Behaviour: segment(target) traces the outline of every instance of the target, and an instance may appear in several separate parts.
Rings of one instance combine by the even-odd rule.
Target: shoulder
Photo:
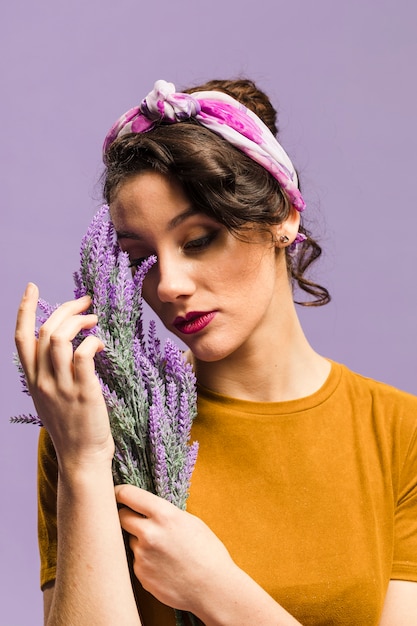
[[[359,419],[363,419],[366,415],[370,415],[375,428],[382,425],[396,438],[400,437],[409,441],[417,438],[417,396],[390,385],[355,372],[342,365],[338,365],[341,369],[341,383],[354,407]]]
[[[417,396],[397,388],[388,384],[363,375],[353,371],[343,365],[334,364],[341,369],[341,377],[345,385],[346,385],[359,394],[360,396],[372,398],[376,401],[387,403],[389,407],[401,407],[413,409],[417,411]]]

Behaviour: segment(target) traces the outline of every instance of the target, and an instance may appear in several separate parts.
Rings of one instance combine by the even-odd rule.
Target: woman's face
[[[137,265],[146,257],[155,254],[158,262],[149,270],[143,285],[143,296],[168,330],[178,336],[191,350],[197,359],[204,361],[220,360],[239,350],[259,348],[259,340],[268,343],[286,298],[292,301],[284,254],[276,252],[269,233],[248,232],[245,242],[236,238],[222,225],[193,206],[178,183],[165,175],[152,171],[146,171],[131,178],[121,185],[111,205],[111,214],[122,249],[128,253],[132,264]]]

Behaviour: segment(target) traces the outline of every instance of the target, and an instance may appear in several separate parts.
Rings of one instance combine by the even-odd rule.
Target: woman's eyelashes
[[[203,251],[209,247],[211,243],[215,240],[218,234],[218,231],[215,231],[208,234],[189,241],[182,245],[182,250],[187,253],[197,253]],[[131,259],[129,267],[134,268],[138,267],[152,255],[148,255],[140,257]]]
[[[183,247],[184,250],[190,252],[197,252],[205,249],[210,246],[210,245],[216,238],[218,234],[218,231],[213,231],[213,232],[198,238],[188,241]]]

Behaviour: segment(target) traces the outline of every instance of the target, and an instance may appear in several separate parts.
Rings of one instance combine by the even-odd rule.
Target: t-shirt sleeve
[[[417,582],[417,425],[412,435],[408,437],[409,444],[402,464],[400,468],[398,495],[394,523],[394,548],[392,574],[391,579],[405,580]]]
[[[38,537],[41,567],[40,572],[40,583],[42,588],[48,583],[54,580],[56,575],[57,543],[57,478],[58,474],[56,454],[51,440],[46,430],[41,428],[38,447]]]

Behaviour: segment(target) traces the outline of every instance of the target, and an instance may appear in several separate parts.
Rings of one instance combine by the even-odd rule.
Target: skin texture
[[[136,626],[140,623],[130,583],[112,478],[111,465],[114,447],[106,408],[94,370],[93,356],[103,345],[95,338],[87,339],[72,356],[71,340],[80,329],[92,327],[96,322],[95,316],[80,315],[89,305],[89,297],[62,305],[41,329],[38,341],[34,334],[38,289],[29,283],[21,303],[16,326],[16,343],[36,408],[53,440],[58,460],[58,566],[53,598],[51,588],[47,594],[45,623],[57,626],[122,624]]]
[[[216,361],[226,358],[250,340],[255,346],[258,340],[257,330],[270,314],[277,287],[276,257],[270,236],[251,233],[252,244],[240,241],[228,232],[226,228],[201,213],[189,213],[193,208],[178,186],[158,174],[149,172],[126,182],[111,208],[112,218],[118,233],[130,232],[132,237],[119,237],[120,243],[133,261],[156,253],[158,261],[145,280],[143,293],[145,298],[166,327],[184,340],[197,359]],[[176,317],[192,311],[216,311],[216,317],[203,332],[189,335],[179,332],[173,324]],[[279,265],[287,284],[286,268]],[[174,227],[169,224],[181,218]]]
[[[197,212],[176,182],[156,172],[146,172],[126,180],[111,205],[111,214],[122,248],[127,251],[133,264],[152,254],[157,254],[158,262],[147,275],[143,289],[144,297],[169,330],[180,337],[190,349],[199,382],[214,390],[246,399],[279,401],[305,396],[319,388],[328,375],[330,367],[327,361],[313,351],[306,340],[295,312],[280,235],[284,234],[289,238],[285,245],[290,245],[298,231],[299,215],[295,209],[286,222],[266,233],[251,231],[244,233],[246,240],[237,239],[227,229],[203,214]],[[216,311],[214,319],[203,331],[192,335],[180,334],[173,324],[174,319],[191,311]]]
[[[61,305],[41,330],[38,342],[34,337],[37,288],[30,284],[19,308],[15,340],[38,413],[50,433],[57,452],[59,476],[58,517],[59,546],[56,584],[45,590],[45,623],[50,626],[133,625],[141,624],[131,590],[120,526],[129,532],[136,576],[161,601],[195,613],[208,626],[294,626],[298,623],[232,561],[225,547],[202,521],[152,494],[131,486],[113,487],[111,472],[113,445],[105,406],[94,372],[93,355],[103,347],[96,338],[87,338],[72,356],[71,338],[82,328],[91,328],[96,322],[94,316],[81,315],[89,306],[88,298]],[[190,349],[190,356],[200,382],[213,390],[249,400],[287,400],[306,396],[321,387],[329,372],[329,363],[311,349],[303,334],[294,309],[280,235],[287,234],[290,244],[297,232],[298,218],[296,213],[269,234],[250,233],[249,242],[236,239],[215,221],[196,212],[176,182],[150,171],[129,179],[118,191],[110,209],[123,248],[128,251],[132,262],[155,253],[159,258],[144,282],[144,296],[169,330],[177,333]],[[417,584],[400,581],[391,581],[380,626],[414,626],[417,620]],[[191,311],[216,311],[213,321],[200,332],[185,336],[173,326],[174,319]]]
[[[299,623],[272,599],[269,595],[234,564],[224,546],[201,520],[146,492],[125,485],[116,488],[118,502],[128,505],[129,509],[120,509],[121,524],[131,535],[130,545],[134,552],[135,562],[135,573],[146,582],[147,588],[164,602],[193,612],[208,626],[239,626],[256,623],[267,626],[273,624],[285,626],[295,626]],[[136,511],[147,517],[138,516]]]

